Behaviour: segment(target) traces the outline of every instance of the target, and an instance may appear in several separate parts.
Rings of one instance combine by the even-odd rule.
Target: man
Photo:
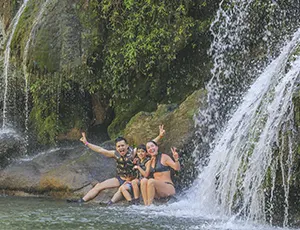
[[[114,158],[116,160],[117,168],[117,176],[96,184],[86,195],[78,200],[66,200],[69,202],[76,202],[81,203],[86,202],[93,199],[103,190],[110,188],[115,188],[120,186],[127,181],[130,181],[135,178],[136,170],[133,169],[134,165],[133,160],[135,156],[135,151],[131,148],[129,146],[125,138],[119,136],[115,141],[116,146],[116,150],[108,150],[96,145],[89,143],[87,140],[85,133],[82,133],[82,136],[80,140],[82,142],[89,148],[94,151],[104,155],[105,156],[110,158]],[[164,136],[165,132],[163,125],[159,125],[159,135],[153,140],[157,142]],[[110,202],[113,203],[120,199],[121,194],[116,193]]]

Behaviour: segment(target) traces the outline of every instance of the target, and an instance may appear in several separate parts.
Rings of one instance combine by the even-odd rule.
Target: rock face
[[[80,197],[93,187],[91,183],[95,181],[102,181],[111,178],[115,176],[115,164],[114,160],[105,157],[97,153],[91,151],[81,145],[79,146],[53,149],[40,153],[34,157],[30,158],[19,159],[1,171],[0,172],[0,188],[9,191],[23,191],[32,194],[36,194],[49,195],[63,197]],[[97,198],[99,199],[106,199],[107,191]],[[110,193],[116,192],[115,190],[111,190]]]
[[[166,130],[166,134],[160,144],[160,150],[169,153],[172,146],[174,146],[180,149],[190,142],[194,134],[195,130],[195,125],[193,117],[199,107],[205,107],[205,97],[206,95],[205,90],[198,90],[188,97],[186,99],[183,103],[179,105],[175,104],[165,105],[159,105],[157,111],[150,113],[140,112],[133,117],[127,125],[124,131],[124,135],[131,144],[138,145],[144,143],[152,139],[157,136],[158,132],[158,127],[160,124],[164,124],[164,129]]]
[[[81,20],[79,14],[88,15],[88,9],[83,8],[84,13],[80,10],[82,1],[78,0],[74,1],[67,0],[61,1],[56,0],[50,1],[42,1],[32,0],[27,2],[26,7],[19,19],[11,43],[10,61],[8,76],[10,81],[10,76],[17,76],[12,71],[18,72],[17,83],[10,87],[12,105],[17,104],[20,110],[24,111],[24,103],[18,103],[26,98],[23,94],[24,84],[24,77],[31,78],[28,87],[30,96],[28,96],[30,111],[29,119],[34,129],[29,129],[40,143],[53,143],[57,140],[77,140],[80,135],[79,129],[87,129],[93,126],[100,125],[107,126],[111,120],[108,101],[102,94],[98,96],[97,92],[89,93],[86,89],[89,82],[87,71],[88,54],[91,50],[90,39],[86,39],[87,34],[92,33]],[[12,18],[23,1],[0,1],[0,15],[2,20],[0,28],[0,49],[4,41],[2,33],[6,32],[10,34],[6,27],[11,24]],[[18,128],[23,129],[24,117],[21,113],[15,119],[21,123]],[[16,103],[13,97],[16,92],[20,94]],[[97,24],[91,23],[97,31]]]
[[[195,133],[195,126],[194,115],[198,112],[198,108],[206,108],[206,90],[198,90],[189,96],[179,105],[175,104],[165,105],[159,105],[157,110],[151,113],[141,112],[134,116],[127,125],[124,131],[125,136],[130,143],[136,145],[147,142],[157,136],[158,132],[158,125],[163,124],[166,131],[165,137],[159,142],[159,150],[167,154],[171,154],[170,147],[177,147],[180,157],[181,169],[179,173],[175,173],[173,179],[177,189],[180,190],[190,186],[192,182],[198,174],[198,167],[194,158],[192,155],[193,150],[195,149],[193,141]]]
[[[49,195],[61,197],[80,197],[92,188],[91,183],[96,180],[100,182],[116,176],[115,167],[115,161],[85,148],[81,143],[76,146],[70,147],[58,148],[42,152],[31,158],[18,159],[0,171],[0,189],[10,192],[22,191],[31,194],[36,194]],[[136,145],[140,143],[144,143],[158,135],[158,124],[165,124],[166,134],[161,143],[161,149],[169,153],[170,146],[176,146],[182,154],[186,149],[185,147],[190,144],[192,135],[194,132],[194,123],[193,116],[200,101],[204,100],[206,94],[202,89],[191,94],[181,105],[160,105],[155,113],[140,113],[135,116],[126,127],[125,136],[128,140],[130,145]],[[109,189],[101,193],[95,200],[99,202],[105,202],[112,197],[116,189]],[[114,149],[114,144],[109,142],[100,145],[107,149]],[[17,155],[20,151],[16,148],[12,148],[10,144],[12,153]],[[13,141],[12,137],[8,137],[8,141]],[[185,157],[189,159],[190,151]],[[6,145],[3,143],[3,152]],[[194,166],[190,163],[189,168]],[[187,173],[184,169],[182,174]]]
[[[26,152],[25,144],[25,140],[19,135],[14,132],[6,131],[8,132],[1,131],[0,134],[0,168],[3,168]]]
[[[136,3],[134,7],[129,7],[132,3],[115,4],[111,2],[76,0],[27,0],[25,9],[20,16],[11,41],[9,77],[17,75],[17,87],[11,87],[10,91],[12,95],[19,91],[18,101],[29,100],[29,120],[33,127],[30,131],[40,144],[54,144],[56,140],[77,139],[81,129],[92,129],[96,126],[106,129],[111,137],[118,136],[132,116],[141,111],[151,112],[155,110],[158,103],[180,103],[184,98],[195,90],[202,87],[209,74],[210,61],[207,57],[206,50],[209,46],[209,38],[207,34],[210,19],[213,14],[207,14],[207,10],[212,12],[218,7],[217,0],[198,7],[198,3],[192,4],[176,2],[175,7],[159,2],[147,2],[145,9],[164,7],[169,16],[165,18],[155,14],[156,10],[148,14],[147,10],[143,13]],[[3,31],[10,35],[8,28],[12,23],[12,19],[24,1],[18,1],[0,0],[0,16],[3,26]],[[22,128],[24,117],[21,112],[17,112],[16,119],[21,123],[18,128]],[[29,79],[28,84],[29,95],[24,95],[24,79]],[[12,100],[12,105],[17,104],[19,110],[24,111],[24,103],[18,104]],[[141,22],[135,25],[130,18],[140,17]],[[204,13],[201,18],[196,17],[200,11]],[[149,21],[155,20],[153,26],[149,26]],[[186,11],[183,15],[176,8]],[[133,35],[122,36],[128,32]],[[167,18],[177,19],[170,22]],[[136,32],[132,32],[130,28],[135,28]],[[202,38],[205,42],[198,42]],[[118,20],[114,19],[118,14]]]
[[[8,28],[16,7],[16,5],[12,5],[14,4],[10,1],[5,0],[1,0],[0,3],[0,17],[2,22],[3,28],[3,29],[7,30],[7,28]],[[15,0],[14,2],[16,2]]]

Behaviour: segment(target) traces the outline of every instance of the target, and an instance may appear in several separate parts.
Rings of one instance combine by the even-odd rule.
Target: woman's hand
[[[164,129],[164,125],[159,125],[159,137],[161,137],[162,138],[165,134],[166,131]]]
[[[176,163],[179,159],[179,155],[176,148],[175,147],[171,147],[171,152],[172,150],[173,157]]]

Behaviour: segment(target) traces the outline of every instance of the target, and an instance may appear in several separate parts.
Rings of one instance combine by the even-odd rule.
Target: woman
[[[151,159],[150,170],[153,174],[153,178],[149,179],[143,178],[141,181],[141,191],[145,206],[146,205],[152,205],[154,197],[158,198],[167,197],[176,194],[174,185],[171,179],[171,168],[177,171],[180,171],[179,156],[177,152],[175,147],[171,148],[174,160],[169,156],[158,151],[158,144],[154,141],[149,141],[146,145],[147,152],[151,155]]]

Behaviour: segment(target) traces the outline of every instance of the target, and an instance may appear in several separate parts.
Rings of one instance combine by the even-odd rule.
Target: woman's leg
[[[176,194],[175,188],[173,184],[168,183],[161,181],[157,181],[156,184],[156,196],[160,198],[167,197],[171,196]]]
[[[155,179],[152,178],[148,180],[147,187],[147,197],[148,195],[147,199],[148,197],[147,201],[147,205],[151,205],[153,202],[153,200],[155,196]]]
[[[149,179],[147,187],[148,199],[148,205],[150,205],[153,203],[154,197],[166,197],[176,194],[174,186],[163,181],[153,179]]]
[[[145,205],[148,205],[148,195],[147,191],[148,179],[144,178],[143,178],[140,183],[140,187],[143,200]]]
[[[134,199],[137,199],[135,200],[139,199],[140,195],[139,182],[139,180],[137,179],[135,179],[131,182],[133,191]]]
[[[120,186],[119,180],[116,178],[111,178],[95,185],[94,188],[93,188],[82,198],[84,201],[88,201],[96,197],[102,190],[110,188],[114,188]]]

